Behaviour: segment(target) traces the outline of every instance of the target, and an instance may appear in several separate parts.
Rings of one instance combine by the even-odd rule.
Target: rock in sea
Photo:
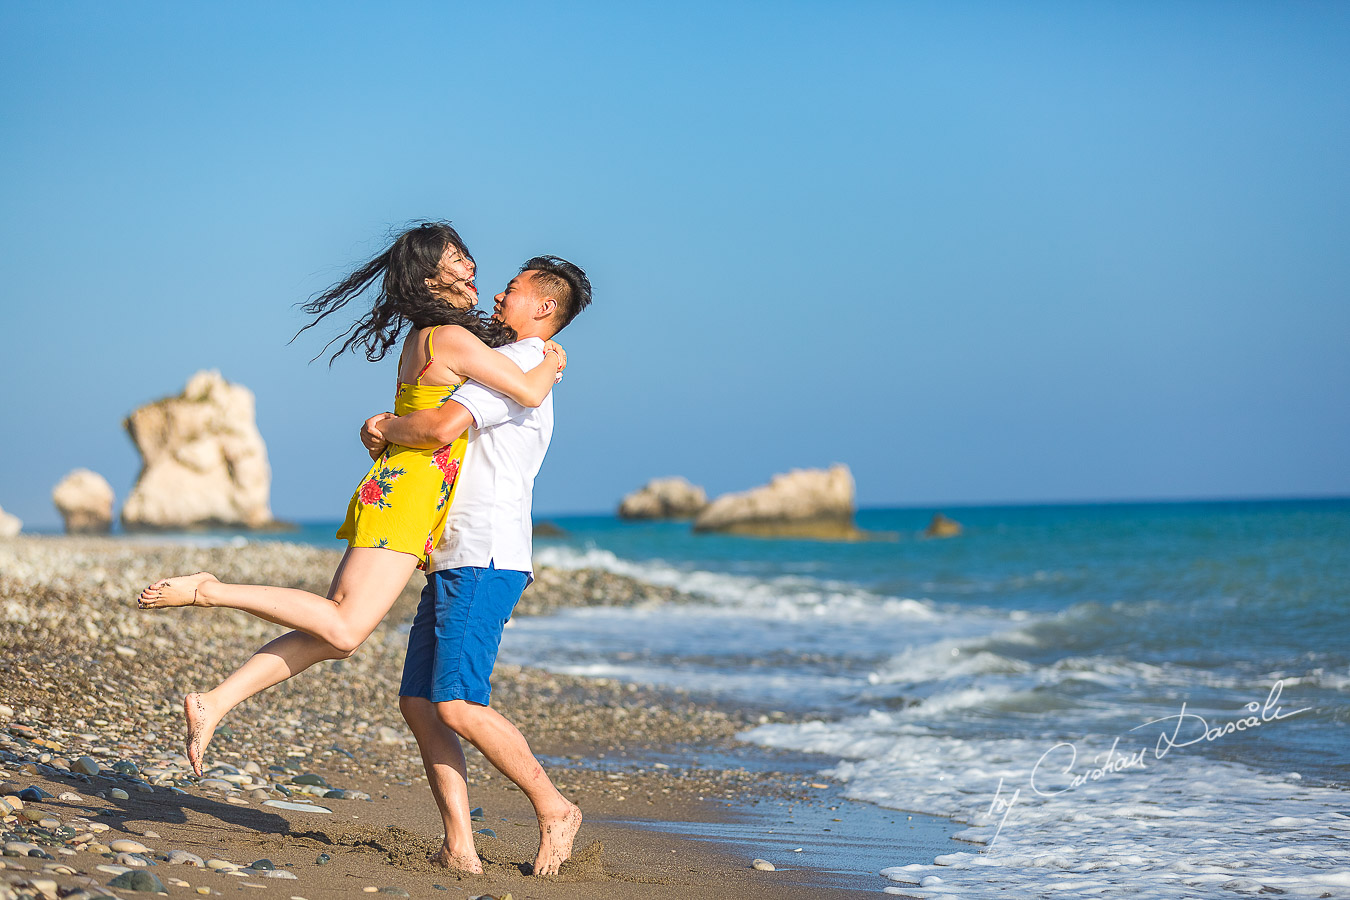
[[[182,394],[152,403],[134,411],[123,423],[144,459],[142,472],[122,511],[123,525],[130,530],[165,529],[218,525],[257,528],[273,524],[270,508],[270,472],[265,445],[256,425],[254,395],[245,387],[227,383],[218,372],[204,371],[192,376]]]
[[[854,481],[847,466],[837,464],[826,470],[797,470],[774,476],[769,484],[748,491],[723,495],[708,505],[694,520],[695,532],[718,532],[765,537],[801,538],[827,540],[857,540],[865,536],[854,524]]]
[[[104,477],[88,469],[80,468],[70,472],[55,487],[52,494],[53,502],[64,521],[66,533],[106,533],[111,529],[114,497],[113,489]]]
[[[959,536],[962,532],[962,525],[941,513],[936,513],[923,533],[924,538],[947,538]]]
[[[618,509],[618,517],[625,519],[674,519],[695,517],[708,503],[704,489],[693,484],[683,477],[652,479],[642,488],[624,497]]]

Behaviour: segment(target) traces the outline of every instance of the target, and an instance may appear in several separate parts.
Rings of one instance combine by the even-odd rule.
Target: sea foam
[[[984,849],[945,854],[930,861],[900,859],[882,874],[906,885],[921,886],[926,876],[939,875],[946,891],[971,896],[1098,897],[1102,896],[1193,897],[1198,892],[1276,893],[1300,897],[1344,896],[1350,874],[1350,822],[1343,792],[1178,750],[1159,759],[1146,752],[1141,766],[1125,766],[1058,793],[1064,783],[1031,779],[1057,742],[1040,739],[959,739],[925,726],[907,712],[875,712],[841,721],[760,726],[741,736],[762,745],[831,755],[843,760],[823,773],[844,782],[846,797],[898,809],[949,817],[970,827],[956,837]],[[1077,739],[1075,767],[1084,772],[1108,759],[1113,737],[1099,735]],[[1062,749],[1049,757],[1058,773],[1070,757]],[[1152,748],[1151,736],[1132,735],[1126,741]],[[896,890],[904,896],[929,896],[931,890]],[[1294,722],[1269,722],[1265,728],[1298,727]]]

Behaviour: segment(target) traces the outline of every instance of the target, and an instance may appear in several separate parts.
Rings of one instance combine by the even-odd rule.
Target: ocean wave
[[[1179,750],[1158,759],[1152,752],[1154,735],[1124,734],[1113,751],[1114,736],[1099,734],[1078,739],[1069,758],[1067,745],[1050,740],[956,738],[914,721],[906,712],[876,712],[840,721],[764,725],[740,736],[765,746],[834,755],[841,762],[822,773],[844,782],[844,796],[892,808],[949,817],[969,827],[957,837],[984,850],[940,855],[929,864],[894,865],[882,873],[897,883],[983,896],[997,892],[1026,896],[1066,897],[1132,896],[1181,897],[1221,887],[1234,891],[1319,896],[1342,883],[1350,869],[1345,791],[1305,784],[1296,773],[1272,773]],[[1085,776],[1080,784],[1045,779],[1071,763],[1072,774]],[[1118,761],[1137,751],[1142,754],[1140,766],[1121,765]],[[921,896],[898,886],[893,892]],[[1094,765],[1105,771],[1091,778]],[[1041,761],[1052,752],[1052,766]]]
[[[967,595],[1001,593],[1050,584],[1062,584],[1078,576],[1069,572],[1038,570],[1028,574],[1015,574],[996,579],[957,579],[931,580],[923,582],[918,586],[926,593]]]
[[[1350,691],[1350,669],[1329,671],[1322,668],[1316,668],[1300,675],[1287,675],[1281,672],[1270,673],[1267,677],[1271,680],[1282,679],[1287,687],[1302,686],[1314,686],[1336,691]]]
[[[818,695],[829,693],[846,694],[854,683],[852,679],[807,672],[794,672],[778,670],[768,674],[748,671],[738,672],[712,667],[683,666],[677,671],[666,667],[620,662],[593,662],[589,663],[548,665],[547,670],[566,675],[607,678],[665,688],[676,688],[716,696],[753,696],[761,703],[789,704],[807,694]]]
[[[968,639],[946,638],[926,645],[909,649],[890,660],[885,668],[870,674],[868,678],[870,684],[918,684],[969,676],[992,674],[1023,674],[1033,671],[1035,667],[1030,663],[998,654],[980,647],[988,638],[972,641]]]
[[[678,568],[661,561],[637,562],[621,558],[610,551],[593,547],[582,549],[563,546],[538,548],[534,558],[536,564],[564,569],[598,568],[655,585],[673,588],[748,614],[800,620],[829,616],[852,619],[877,618],[930,622],[941,620],[953,614],[926,600],[880,595],[850,584],[814,579],[796,575],[767,578]]]

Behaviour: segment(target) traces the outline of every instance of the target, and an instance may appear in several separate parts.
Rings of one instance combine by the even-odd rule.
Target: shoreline
[[[174,895],[239,891],[246,881],[269,896],[321,898],[388,886],[426,897],[441,884],[450,896],[677,897],[724,889],[746,897],[815,897],[883,891],[886,879],[861,884],[805,861],[849,857],[827,823],[818,842],[797,855],[773,838],[757,853],[778,866],[776,873],[750,869],[755,829],[783,833],[794,816],[840,819],[837,788],[823,784],[800,759],[774,768],[774,753],[734,740],[765,712],[713,704],[683,693],[500,664],[494,677],[493,704],[519,725],[563,792],[580,804],[587,815],[573,861],[555,878],[525,876],[538,835],[524,797],[469,747],[471,801],[498,836],[481,839],[486,875],[461,877],[426,866],[425,855],[439,842],[440,822],[396,701],[403,647],[399,626],[411,618],[422,579],[415,579],[358,655],[274,688],[236,709],[207,752],[208,780],[182,775],[180,697],[222,675],[282,629],[230,610],[140,612],[134,592],[154,577],[205,568],[229,580],[303,587],[323,593],[339,552],[279,542],[203,548],[107,538],[41,536],[0,542],[0,744],[0,781],[8,789],[36,786],[55,796],[30,806],[77,830],[96,822],[163,855],[174,849],[246,865],[262,857],[298,879],[222,874],[161,861],[151,869]],[[617,605],[700,601],[605,572],[541,570],[516,614],[530,615],[580,603]],[[110,883],[115,860],[79,850],[67,857],[69,837],[48,846],[53,860],[5,858],[0,884],[55,880],[60,889]],[[293,802],[278,790],[306,773],[369,799],[310,798],[332,813],[263,807],[265,801]],[[950,835],[945,822],[867,806],[925,847]],[[105,769],[88,784],[69,768],[86,755]],[[131,764],[142,774],[103,778],[114,762]],[[43,874],[42,867],[65,863],[77,875]],[[257,779],[239,786],[208,778],[213,768],[218,776]],[[20,810],[4,831],[31,825]],[[99,799],[119,784],[127,799]],[[737,765],[736,753],[757,758],[753,766]],[[314,865],[326,846],[332,862]]]

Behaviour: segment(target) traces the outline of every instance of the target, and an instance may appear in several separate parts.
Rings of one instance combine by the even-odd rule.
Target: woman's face
[[[426,279],[427,287],[433,296],[455,308],[468,309],[477,305],[478,299],[477,290],[474,283],[475,265],[455,244],[447,244],[438,266],[438,273],[436,277]]]

